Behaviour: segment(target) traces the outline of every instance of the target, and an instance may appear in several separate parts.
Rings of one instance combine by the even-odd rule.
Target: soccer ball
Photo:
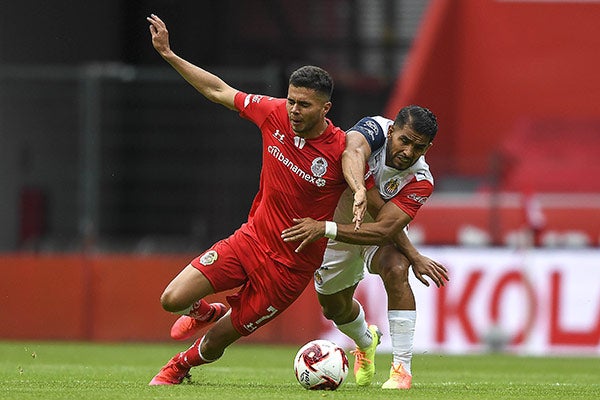
[[[313,340],[300,348],[295,357],[294,362],[294,367],[295,375],[298,381],[304,388],[312,390],[334,390],[338,388],[345,379],[348,373],[349,365],[348,359],[343,349],[331,341],[325,340]]]

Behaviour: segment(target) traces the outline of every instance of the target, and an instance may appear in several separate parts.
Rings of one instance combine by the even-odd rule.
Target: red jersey
[[[253,202],[247,222],[243,224],[240,230],[251,237],[270,257],[294,269],[315,270],[320,266],[327,241],[326,237],[313,242],[298,254],[295,250],[299,243],[284,242],[281,238],[281,232],[294,224],[293,218],[311,217],[316,220],[332,220],[335,208],[340,197],[347,185],[342,172],[341,157],[345,147],[345,132],[328,121],[327,129],[318,137],[313,139],[305,139],[295,135],[291,127],[286,108],[287,99],[269,97],[238,92],[235,97],[235,105],[241,116],[255,123],[260,129],[262,136],[262,165],[259,190]]]

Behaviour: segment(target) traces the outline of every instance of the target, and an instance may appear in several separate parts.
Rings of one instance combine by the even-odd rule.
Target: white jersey
[[[418,209],[427,199],[431,191],[415,186],[414,190],[408,190],[407,185],[422,181],[428,181],[433,187],[434,181],[424,156],[420,157],[415,164],[405,170],[398,170],[386,165],[386,155],[387,133],[389,128],[395,121],[379,116],[362,118],[351,130],[361,132],[370,144],[372,153],[368,161],[369,168],[365,176],[368,188],[376,186],[382,198],[387,201],[395,198],[395,203],[413,218]],[[352,192],[348,188],[339,200],[334,219],[338,223],[352,223],[352,213],[353,199]],[[374,220],[367,214],[364,222],[370,222]]]
[[[389,119],[377,116],[363,118],[349,130],[357,131],[364,135],[371,147],[372,152],[368,162],[368,170],[365,176],[366,185],[368,190],[375,186],[384,200],[393,202],[410,216],[414,217],[421,205],[427,200],[433,189],[433,178],[424,157],[419,158],[415,164],[406,170],[399,170],[385,165],[386,157],[387,131],[394,121]],[[315,288],[318,293],[325,294],[336,293],[359,282],[364,276],[364,268],[370,269],[370,263],[379,246],[371,245],[358,245],[329,240],[327,246],[321,268],[315,272]],[[345,224],[351,224],[353,216],[353,192],[348,188],[342,195],[335,210],[334,221]],[[373,218],[366,212],[363,222],[372,222]]]

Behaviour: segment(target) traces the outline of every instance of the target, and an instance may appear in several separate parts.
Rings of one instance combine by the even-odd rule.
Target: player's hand
[[[367,206],[367,200],[366,189],[362,189],[358,190],[354,193],[353,210],[353,220],[351,221],[355,223],[355,230],[359,230],[366,212]]]
[[[325,221],[317,221],[311,218],[302,218],[300,219],[293,219],[295,225],[282,231],[281,238],[282,236],[284,242],[301,241],[300,245],[296,248],[295,252],[300,252],[310,243],[324,237],[325,233]]]
[[[439,263],[425,256],[420,255],[417,259],[412,261],[412,269],[415,277],[421,281],[425,286],[429,286],[429,283],[424,276],[428,276],[436,285],[438,287],[445,286],[445,282],[449,281],[448,271],[446,267]]]
[[[151,16],[146,18],[150,24],[149,28],[151,35],[152,39],[152,43],[157,52],[163,56],[167,54],[171,51],[169,41],[169,36],[168,31],[165,23],[157,16],[151,13]]]

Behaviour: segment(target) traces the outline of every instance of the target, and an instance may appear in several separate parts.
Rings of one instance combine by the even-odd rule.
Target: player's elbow
[[[379,240],[379,244],[382,245],[393,244],[398,234],[403,228],[400,224],[394,223],[384,223],[381,220],[377,225],[377,235]]]
[[[385,231],[381,231],[379,235],[379,239],[380,245],[386,245],[394,243],[394,241],[395,233],[391,230],[383,230]]]
[[[358,160],[365,161],[366,163],[367,158],[363,150],[359,147],[356,147],[352,148],[346,148],[342,153],[342,163],[348,162],[351,160]]]

